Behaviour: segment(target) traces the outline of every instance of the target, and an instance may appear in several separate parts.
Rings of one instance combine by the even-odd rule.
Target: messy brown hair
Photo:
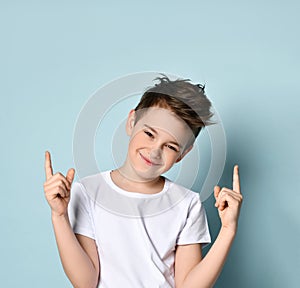
[[[189,83],[190,79],[179,79],[172,81],[165,75],[161,74],[164,76],[153,79],[161,82],[147,89],[144,93],[134,111],[141,113],[136,113],[136,117],[135,122],[137,122],[141,117],[146,109],[152,107],[156,107],[168,109],[181,119],[189,126],[193,133],[195,138],[197,137],[203,127],[210,125],[215,123],[210,120],[213,115],[211,111],[212,106],[204,91],[205,85]]]

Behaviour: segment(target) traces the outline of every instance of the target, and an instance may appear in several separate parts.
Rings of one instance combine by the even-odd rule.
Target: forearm
[[[227,256],[235,236],[235,232],[229,231],[225,228],[221,228],[218,236],[211,248],[206,255],[188,274],[185,279],[183,283],[182,288],[208,288],[213,286],[219,275],[225,262]]]
[[[98,278],[98,274],[90,258],[85,252],[79,243],[71,227],[68,216],[56,216],[52,215],[52,221],[57,244],[62,264],[65,272],[68,277],[72,283],[74,287],[80,288],[81,287],[87,288],[91,287],[95,288],[97,286]]]

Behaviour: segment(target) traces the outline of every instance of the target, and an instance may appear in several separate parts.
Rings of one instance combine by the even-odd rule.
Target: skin
[[[82,235],[74,234],[70,224],[67,208],[70,200],[70,190],[74,177],[75,171],[73,168],[69,169],[66,176],[58,172],[58,173],[53,174],[50,152],[46,151],[45,156],[45,168],[46,180],[44,183],[44,191],[46,199],[51,209],[52,222],[58,248],[61,260],[64,270],[74,287],[79,288],[88,288],[97,287],[100,274],[100,267],[96,244],[94,240]]]
[[[180,268],[184,271],[188,271],[183,276],[184,272],[177,278],[176,287],[183,288],[202,288],[212,287],[217,279],[223,267],[236,233],[238,225],[238,219],[243,198],[240,189],[239,172],[238,165],[235,165],[233,171],[233,180],[232,189],[216,186],[214,188],[214,195],[216,200],[215,205],[217,207],[222,226],[214,243],[205,257],[201,261],[201,255],[198,263],[195,259],[197,264],[193,266],[180,261],[185,258],[182,256],[179,257]],[[192,246],[187,248],[187,253],[192,254],[193,249],[198,253],[198,248]],[[187,269],[186,266],[190,266]],[[181,251],[178,253],[182,254]]]
[[[183,122],[166,109],[155,109],[146,114],[135,124],[135,113],[132,109],[129,113],[126,126],[126,130],[130,140],[127,157],[123,166],[111,173],[111,177],[115,184],[127,191],[131,191],[143,193],[155,193],[160,192],[164,184],[164,178],[159,175],[169,170],[176,163],[182,160],[193,147],[188,144],[191,136],[190,132]],[[74,235],[69,221],[67,209],[70,199],[70,192],[75,172],[73,168],[69,169],[65,177],[62,173],[53,174],[50,153],[46,150],[45,157],[45,168],[46,180],[44,184],[45,196],[51,209],[52,221],[58,248],[64,270],[74,287],[97,287],[100,276],[100,268],[99,257],[95,241],[82,235]],[[217,238],[206,256],[202,260],[201,244],[177,245],[175,255],[175,278],[176,288],[191,288],[212,287],[219,276],[237,231],[239,214],[243,198],[240,189],[239,173],[238,166],[234,165],[232,189],[216,186],[214,188],[215,203],[221,222],[221,228]]]
[[[185,123],[168,110],[159,108],[151,108],[135,125],[135,111],[131,110],[128,116],[126,127],[126,132],[130,138],[127,156],[124,164],[119,169],[115,170],[111,173],[112,180],[120,187],[127,191],[133,191],[143,193],[153,193],[161,191],[164,184],[164,178],[159,175],[167,171],[176,163],[182,160],[185,156],[193,147],[188,144],[188,140],[192,135],[192,133]]]

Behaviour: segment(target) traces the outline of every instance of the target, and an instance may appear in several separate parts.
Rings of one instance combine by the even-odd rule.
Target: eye
[[[178,152],[178,149],[175,147],[171,145],[166,145],[167,147],[168,148],[176,152]]]
[[[151,138],[155,137],[154,136],[152,133],[146,130],[144,130],[144,133]]]

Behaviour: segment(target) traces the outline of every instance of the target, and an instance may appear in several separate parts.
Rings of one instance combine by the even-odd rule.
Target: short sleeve
[[[208,225],[207,220],[205,209],[201,202],[199,193],[195,193],[195,195],[192,200],[189,209],[186,221],[184,226],[178,236],[176,244],[181,245],[197,243],[202,243],[204,248],[207,244],[211,243],[211,239]]]
[[[83,235],[93,239],[95,239],[94,227],[91,215],[92,212],[90,208],[89,198],[83,185],[78,182],[74,182],[71,188],[71,197],[70,202],[68,208],[69,217],[72,228],[74,233]]]

